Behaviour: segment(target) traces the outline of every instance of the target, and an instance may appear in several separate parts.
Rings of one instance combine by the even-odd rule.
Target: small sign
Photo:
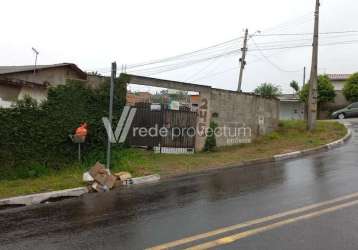
[[[179,110],[180,108],[180,103],[177,101],[172,101],[170,104],[170,109],[173,110]]]
[[[160,111],[161,109],[161,105],[157,103],[154,103],[150,105],[151,112],[152,111]]]

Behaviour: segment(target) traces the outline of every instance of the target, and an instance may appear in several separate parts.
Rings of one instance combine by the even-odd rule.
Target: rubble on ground
[[[95,165],[91,167],[89,171],[84,173],[83,176],[83,181],[88,183],[88,184],[90,191],[105,192],[110,190],[116,186],[118,186],[122,185],[132,178],[131,174],[127,172],[122,172],[116,173],[113,175],[106,169],[105,165],[101,164],[101,163],[97,161]]]

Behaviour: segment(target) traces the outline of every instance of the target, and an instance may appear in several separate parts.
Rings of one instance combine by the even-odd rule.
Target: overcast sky
[[[257,0],[244,1],[240,0],[120,0],[84,1],[54,0],[2,0],[0,20],[1,26],[0,53],[0,65],[24,65],[33,64],[34,58],[31,47],[40,50],[39,64],[48,64],[64,62],[73,62],[84,70],[95,70],[107,74],[111,62],[116,60],[118,64],[130,64],[172,56],[192,51],[242,36],[244,28],[249,28],[251,34],[260,29],[264,34],[281,33],[300,33],[313,31],[313,15],[315,0],[273,0],[269,1]],[[249,41],[249,49],[243,84],[244,91],[252,91],[259,83],[270,82],[281,86],[283,92],[290,92],[288,85],[291,80],[302,82],[302,70],[304,66],[310,67],[311,47],[258,52],[254,43],[265,48],[265,43],[282,41],[281,45],[292,44],[289,40],[311,38],[311,36],[303,37],[255,37]],[[152,76],[155,77],[194,82],[232,90],[237,88],[239,53],[177,70]],[[358,4],[357,0],[321,0],[321,23],[320,28],[322,32],[354,30],[358,30],[357,14]],[[334,73],[350,73],[358,70],[358,43],[346,45],[322,46],[319,52],[319,72]],[[358,40],[358,33],[349,35],[322,38],[321,43],[325,43]],[[242,41],[231,44],[239,49],[242,45]]]

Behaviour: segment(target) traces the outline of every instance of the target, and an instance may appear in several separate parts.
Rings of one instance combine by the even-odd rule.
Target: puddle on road
[[[3,210],[14,208],[23,207],[27,205],[21,204],[7,204],[5,205],[0,205],[0,211]]]
[[[45,204],[50,203],[61,201],[69,199],[78,198],[77,196],[62,196],[58,197],[54,197],[47,199],[43,201],[41,201],[41,204]]]

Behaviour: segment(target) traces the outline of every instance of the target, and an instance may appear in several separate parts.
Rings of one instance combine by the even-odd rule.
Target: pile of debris
[[[104,192],[108,191],[113,188],[118,186],[125,185],[129,182],[130,182],[132,177],[130,173],[126,172],[122,172],[116,173],[113,175],[106,169],[104,165],[99,162],[95,162],[97,163],[92,167],[91,167],[89,171],[84,173],[83,176],[83,181],[87,182],[90,191]]]

